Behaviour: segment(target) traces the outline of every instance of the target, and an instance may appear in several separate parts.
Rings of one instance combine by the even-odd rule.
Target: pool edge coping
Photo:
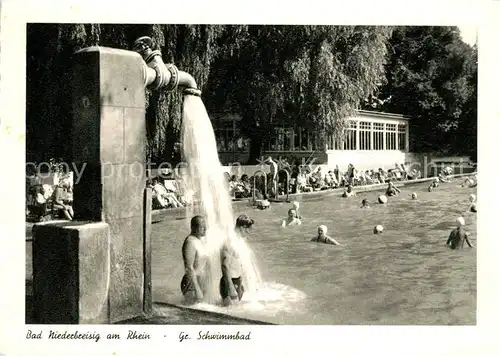
[[[195,308],[188,306],[180,305],[171,303],[163,302],[153,302],[153,304],[162,307],[174,308],[182,310],[188,310],[197,313],[216,317],[217,316],[221,316],[228,319],[250,323],[253,325],[280,325],[278,324],[272,323],[265,321],[254,319],[242,317],[235,316],[221,312],[211,311]]]

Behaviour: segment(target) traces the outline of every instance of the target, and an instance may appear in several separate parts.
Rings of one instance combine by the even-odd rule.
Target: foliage
[[[71,109],[71,86],[72,54],[80,48],[95,45],[128,49],[139,36],[150,35],[161,49],[164,61],[173,63],[196,78],[199,87],[203,89],[206,84],[212,61],[216,56],[218,47],[215,43],[222,32],[222,25],[134,25],[66,24],[30,24],[28,28],[27,41],[27,159],[33,161],[45,160],[54,155],[68,157],[70,151]],[[166,93],[160,92],[152,93],[147,91],[147,102],[148,156],[152,161],[171,160],[176,152],[174,148],[179,136],[181,113],[181,95],[177,92]]]
[[[401,27],[335,26],[255,26],[214,25],[29,24],[27,36],[27,151],[29,161],[42,161],[54,156],[67,158],[70,151],[71,109],[71,69],[73,53],[80,48],[95,45],[130,49],[135,39],[145,35],[152,37],[162,52],[163,59],[190,73],[197,80],[209,113],[238,112],[242,117],[242,133],[251,140],[251,162],[259,157],[263,146],[273,134],[272,127],[277,123],[341,135],[347,118],[360,107],[404,114],[412,117],[412,148],[427,151],[446,143],[448,149],[457,152],[474,150],[477,140],[475,129],[477,125],[477,50],[463,43],[455,27]],[[178,149],[182,102],[180,92],[146,92],[148,157],[155,162],[180,160]]]
[[[389,59],[386,66],[387,82],[381,89],[378,97],[367,106],[372,109],[374,101],[378,110],[403,114],[411,117],[411,149],[417,151],[445,151],[449,153],[465,153],[472,148],[473,142],[469,144],[467,149],[459,143],[466,136],[474,141],[477,117],[474,112],[477,100],[477,72],[477,50],[462,41],[458,28],[441,26],[439,27],[395,27],[390,42]]]
[[[238,49],[215,62],[209,82],[210,87],[208,104],[213,108],[225,107],[243,114],[243,131],[251,140],[251,162],[259,158],[262,145],[269,140],[273,133],[271,129],[274,124],[283,123],[289,126],[317,129],[337,135],[342,134],[347,118],[359,107],[362,100],[376,92],[378,86],[384,82],[384,69],[386,50],[386,42],[390,34],[390,29],[385,27],[349,26],[248,26],[243,33],[238,34],[239,44]]]

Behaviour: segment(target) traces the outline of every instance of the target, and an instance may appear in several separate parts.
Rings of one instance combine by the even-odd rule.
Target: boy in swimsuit
[[[464,245],[464,242],[468,242],[467,243],[469,247],[473,247],[470,242],[468,238],[468,234],[464,231],[463,226],[465,226],[465,221],[463,217],[460,217],[456,220],[457,224],[457,228],[456,228],[451,232],[449,237],[446,243],[446,245],[450,245],[451,250],[452,249],[456,249],[458,248],[463,249]]]
[[[191,219],[191,233],[186,238],[183,245],[182,250],[185,272],[181,282],[181,291],[184,296],[186,304],[193,304],[202,301],[204,297],[204,288],[201,277],[202,277],[207,263],[207,258],[204,244],[201,239],[205,236],[206,230],[206,226],[204,218],[200,216],[196,216]]]
[[[313,242],[315,242],[329,244],[340,246],[343,246],[339,243],[333,238],[327,235],[327,227],[324,225],[322,225],[318,227],[317,232],[318,230],[318,235],[310,240]]]

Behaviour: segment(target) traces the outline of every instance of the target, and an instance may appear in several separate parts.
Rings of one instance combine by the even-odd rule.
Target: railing
[[[253,185],[252,194],[253,202],[255,202],[256,201],[255,196],[255,191],[256,191],[255,187],[256,183],[256,179],[258,175],[263,175],[264,177],[264,193],[267,194],[267,175],[264,171],[260,170],[259,170],[257,171],[256,171],[252,177],[253,177]]]

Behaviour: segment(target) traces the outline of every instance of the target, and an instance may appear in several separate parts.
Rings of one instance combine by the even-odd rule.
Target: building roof
[[[373,111],[363,110],[357,110],[357,111],[360,115],[365,116],[376,118],[390,119],[401,120],[408,120],[412,119],[410,117],[399,114],[390,113]]]

